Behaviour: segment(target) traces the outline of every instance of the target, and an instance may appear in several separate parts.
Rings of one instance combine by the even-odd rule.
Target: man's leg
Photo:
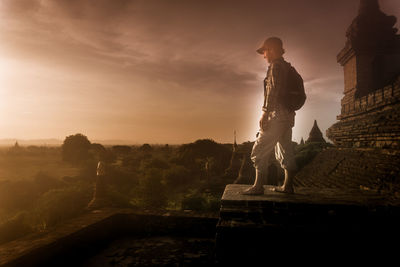
[[[274,191],[278,192],[289,193],[294,193],[293,181],[294,173],[295,172],[291,171],[285,169],[285,177],[284,184],[281,186],[275,188]]]
[[[291,142],[292,136],[292,129],[290,128],[280,137],[278,142],[275,148],[275,154],[276,158],[280,161],[281,165],[285,172],[285,178],[284,182],[282,186],[275,189],[276,192],[292,193],[294,192],[293,183],[294,175],[297,168],[296,164],[294,160],[294,155],[292,141]]]
[[[256,169],[256,173],[254,185],[242,192],[242,194],[249,195],[259,195],[264,194],[264,190],[262,178],[263,177],[261,173],[258,169]]]
[[[253,162],[256,172],[255,182],[254,182],[253,186],[244,191],[243,194],[250,195],[259,195],[264,193],[263,180],[264,177],[267,177],[268,173],[269,160],[279,137],[278,132],[272,127],[265,131],[266,132],[260,131],[259,135],[253,147],[251,155],[251,159]]]

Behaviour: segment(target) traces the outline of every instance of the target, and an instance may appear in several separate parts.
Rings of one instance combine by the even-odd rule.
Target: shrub
[[[42,172],[39,172],[34,176],[33,181],[35,189],[35,190],[37,194],[41,194],[48,191],[48,190],[62,186],[64,183],[62,182],[58,179],[51,176],[46,173]]]
[[[0,244],[3,243],[16,239],[25,235],[32,232],[33,230],[31,226],[29,225],[27,212],[20,212],[0,225]]]
[[[120,169],[113,166],[109,166],[105,179],[106,184],[114,187],[120,192],[128,194],[132,187],[134,187],[138,186],[139,182],[136,173],[128,172]]]
[[[183,210],[189,209],[188,210],[202,211],[206,209],[207,205],[207,203],[204,197],[201,195],[193,194],[195,195],[188,195],[183,198],[182,203],[181,205]]]
[[[144,163],[143,168],[152,168],[163,169],[167,169],[169,168],[169,164],[164,160],[159,158],[152,158]]]
[[[145,207],[160,208],[164,208],[167,204],[166,190],[164,185],[161,181],[162,175],[160,169],[148,169],[146,173],[142,182],[143,184],[142,188],[143,188],[143,199]]]
[[[34,211],[36,216],[35,220],[38,225],[42,225],[39,227],[45,229],[48,227],[76,216],[82,213],[92,197],[92,186],[81,184],[80,185],[72,186],[60,189],[53,189],[42,195],[37,202]]]
[[[111,206],[115,207],[126,208],[130,208],[132,207],[131,200],[127,195],[120,192],[116,190],[109,188],[109,189],[106,194],[107,194],[107,197],[110,202]]]
[[[146,143],[147,144],[143,144],[139,149],[141,151],[146,153],[150,153],[153,149],[150,145]]]
[[[186,184],[191,181],[189,173],[189,170],[183,166],[179,165],[173,165],[172,167],[164,172],[164,179],[167,186],[177,186]]]
[[[212,196],[207,194],[202,194],[194,192],[188,194],[183,198],[181,203],[181,207],[183,210],[187,209],[197,211],[218,211],[220,208],[220,199],[217,197]]]
[[[202,139],[189,144],[185,144],[180,147],[178,153],[176,161],[177,162],[182,165],[189,166],[192,168],[202,169],[207,158],[215,158],[215,163],[213,166],[213,170],[218,173],[223,172],[228,165],[231,155],[231,151],[223,145],[219,144],[214,141],[210,139]]]
[[[16,181],[8,181],[0,182],[0,209],[3,209],[7,211],[22,210],[30,207],[34,201],[37,197],[37,193],[34,186],[32,181],[27,181],[20,180]]]

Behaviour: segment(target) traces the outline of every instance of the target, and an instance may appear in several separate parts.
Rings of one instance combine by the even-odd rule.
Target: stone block
[[[266,253],[276,256],[285,251],[283,246],[290,244],[289,249],[303,250],[301,243],[307,240],[307,244],[314,244],[313,249],[317,249],[321,246],[325,248],[336,241],[356,235],[364,235],[366,231],[371,236],[382,234],[381,229],[398,229],[397,224],[400,220],[400,212],[398,207],[392,206],[388,208],[386,200],[369,191],[346,191],[340,190],[303,187],[296,187],[296,194],[284,194],[271,191],[271,187],[265,186],[265,191],[263,195],[251,196],[241,194],[249,185],[227,185],[221,200],[221,212],[216,231],[216,241],[217,257],[222,264],[229,263],[236,264],[244,260],[255,260],[259,262],[265,262]],[[372,239],[364,244],[365,240],[359,244],[373,246]],[[398,234],[399,230],[391,233]]]

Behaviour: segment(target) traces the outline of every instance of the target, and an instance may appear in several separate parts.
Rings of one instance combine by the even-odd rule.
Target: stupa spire
[[[238,147],[236,140],[236,130],[234,130],[234,136],[233,149],[234,153],[237,149],[237,145]]]
[[[314,124],[310,132],[309,137],[306,142],[308,143],[311,142],[320,142],[324,143],[326,142],[324,138],[323,137],[322,133],[319,128],[316,120],[314,120]]]

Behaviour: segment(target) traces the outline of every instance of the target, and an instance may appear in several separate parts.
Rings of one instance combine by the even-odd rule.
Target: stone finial
[[[324,138],[323,137],[322,133],[319,128],[316,120],[314,120],[314,124],[310,132],[309,137],[306,142],[308,143],[311,142],[320,142],[324,143],[326,142]]]
[[[345,46],[337,56],[337,60],[344,68],[345,87],[344,92],[345,96],[342,100],[342,113],[347,108],[343,105],[352,105],[355,99],[360,98],[391,83],[397,76],[400,70],[400,35],[396,35],[398,29],[394,27],[396,22],[396,17],[386,15],[380,10],[378,0],[360,0],[359,12],[346,31],[347,40]]]
[[[373,12],[379,10],[379,5],[378,0],[361,0],[360,3],[359,9],[359,13],[366,13]]]
[[[387,15],[382,12],[379,7],[378,0],[361,0],[358,14],[349,27],[346,34],[347,38],[347,45],[352,47],[355,51],[364,51],[388,48],[392,44],[396,37],[397,30],[394,26],[396,22],[396,17]]]
[[[106,173],[105,163],[103,161],[99,161],[97,165],[97,169],[96,174],[97,172],[96,182],[94,188],[94,192],[93,197],[89,204],[87,208],[91,210],[96,209],[98,209],[104,207],[108,204],[106,193],[105,177]]]
[[[233,152],[236,152],[238,146],[236,140],[236,130],[234,130],[234,139],[233,148]]]

